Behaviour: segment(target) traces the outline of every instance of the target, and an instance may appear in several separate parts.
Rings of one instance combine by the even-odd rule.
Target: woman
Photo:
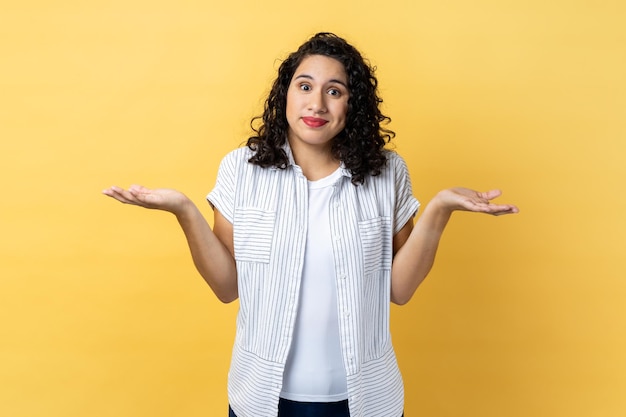
[[[380,112],[375,73],[356,49],[341,38],[329,33],[317,33],[281,64],[259,125],[245,147],[232,151],[221,163],[215,188],[207,197],[215,211],[213,231],[194,204],[179,191],[132,186],[127,190],[114,186],[103,193],[125,203],[173,212],[185,234],[197,269],[223,303],[241,299],[229,379],[230,416],[246,417],[273,416],[401,416],[403,412],[403,386],[389,334],[389,303],[406,304],[432,267],[440,238],[453,210],[464,210],[498,215],[518,212],[516,206],[490,202],[501,193],[495,190],[482,193],[462,188],[443,190],[432,199],[414,225],[412,220],[420,205],[413,195],[406,165],[398,155],[383,148],[394,134],[380,125],[390,120]]]

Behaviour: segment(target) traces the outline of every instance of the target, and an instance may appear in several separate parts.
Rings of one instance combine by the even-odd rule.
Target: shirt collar
[[[282,146],[282,148],[286,155],[288,160],[287,166],[299,167],[295,162],[291,148],[288,141],[286,139],[285,142]],[[345,166],[344,162],[341,160],[339,169],[340,168],[342,175],[346,177],[351,178],[352,176],[351,172]]]

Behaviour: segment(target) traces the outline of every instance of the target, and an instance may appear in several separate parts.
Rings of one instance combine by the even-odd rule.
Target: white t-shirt
[[[342,177],[339,169],[332,174],[318,181],[308,181],[308,225],[301,288],[293,339],[285,370],[281,397],[291,400],[306,402],[330,402],[348,399],[347,379],[342,357],[338,323],[339,323],[337,301],[336,278],[330,227],[330,202],[334,189],[332,185]]]

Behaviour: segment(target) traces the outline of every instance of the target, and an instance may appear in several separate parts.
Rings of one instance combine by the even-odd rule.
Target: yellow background
[[[219,160],[247,138],[249,119],[258,113],[280,59],[317,31],[329,29],[349,39],[377,66],[385,112],[392,116],[396,148],[408,161],[416,196],[425,203],[441,188],[462,185],[480,189],[503,188],[502,201],[519,204],[521,214],[499,218],[463,213],[455,215],[444,238],[436,267],[408,306],[393,309],[393,335],[405,381],[407,417],[626,416],[626,219],[626,161],[626,7],[622,1],[402,0],[374,1],[165,1],[161,0],[27,1],[4,2],[0,7],[0,417],[226,416],[226,379],[237,304],[221,305],[193,269],[182,234],[171,215],[124,206],[99,194],[109,184],[175,187],[184,191],[211,217],[204,196],[213,186]]]

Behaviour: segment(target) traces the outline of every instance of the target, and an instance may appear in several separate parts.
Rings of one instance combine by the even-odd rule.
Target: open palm
[[[181,210],[190,200],[184,194],[176,190],[164,188],[152,189],[138,185],[132,185],[128,190],[115,186],[103,190],[103,194],[113,198],[125,204],[129,204],[151,209],[157,209],[171,212],[175,214]]]

